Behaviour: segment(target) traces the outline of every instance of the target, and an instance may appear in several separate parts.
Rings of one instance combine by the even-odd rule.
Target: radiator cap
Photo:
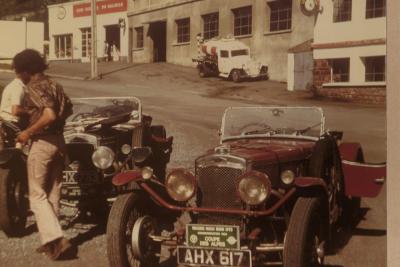
[[[230,146],[228,145],[223,145],[215,147],[214,151],[216,152],[214,153],[221,154],[226,154],[230,153]]]

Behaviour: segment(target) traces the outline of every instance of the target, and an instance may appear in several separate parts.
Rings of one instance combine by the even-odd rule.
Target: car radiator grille
[[[242,170],[228,167],[214,166],[208,166],[206,167],[198,168],[196,172],[200,191],[198,197],[198,201],[197,206],[205,208],[228,209],[242,209],[243,207],[241,201],[237,195],[236,188],[236,178],[242,174]],[[222,224],[240,224],[240,216],[236,215],[231,215],[220,213],[211,213],[205,214],[201,213],[198,217],[199,223]]]
[[[69,162],[70,163],[76,161],[80,163],[81,167],[81,169],[87,170],[92,169],[96,169],[93,164],[92,161],[92,155],[94,151],[94,146],[90,144],[83,144],[81,143],[77,144],[71,143],[73,144],[67,144],[67,154]]]

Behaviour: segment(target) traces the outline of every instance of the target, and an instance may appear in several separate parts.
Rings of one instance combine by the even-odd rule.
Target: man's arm
[[[18,142],[25,143],[29,140],[30,136],[34,135],[34,134],[39,132],[43,129],[50,125],[50,124],[56,120],[56,115],[54,111],[50,108],[45,108],[41,116],[38,120],[38,121],[28,128],[20,133],[16,139]]]
[[[11,110],[12,115],[16,116],[20,116],[27,113],[28,112],[21,107],[23,106],[17,105],[12,105]]]
[[[22,104],[24,94],[24,90],[23,87],[19,86],[15,86],[13,89],[11,96],[11,114],[15,116],[20,116],[27,112],[23,109]]]

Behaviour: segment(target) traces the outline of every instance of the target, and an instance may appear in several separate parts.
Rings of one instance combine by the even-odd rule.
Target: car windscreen
[[[249,55],[249,51],[246,49],[241,49],[239,50],[232,50],[231,52],[231,56],[233,57],[238,56]]]
[[[132,122],[141,120],[141,105],[140,100],[134,97],[101,97],[97,98],[72,98],[73,108],[73,113],[67,120],[67,124],[73,122],[82,122],[82,123],[95,121],[96,120],[107,119],[125,114],[131,114],[131,120]]]
[[[322,109],[315,107],[238,107],[236,108],[228,108],[225,112],[222,123],[222,141],[227,139],[257,136],[290,136],[294,137],[299,136],[318,137],[324,132],[324,118]]]

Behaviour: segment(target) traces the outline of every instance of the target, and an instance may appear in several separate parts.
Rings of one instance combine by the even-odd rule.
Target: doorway
[[[149,35],[153,42],[153,62],[165,62],[166,60],[166,30],[167,24],[166,26],[166,21],[156,21],[158,22],[154,22],[150,23],[149,28]]]
[[[120,44],[120,30],[119,25],[115,24],[117,25],[109,25],[105,26],[105,41],[109,47],[106,52],[108,57],[108,61],[116,61],[116,57],[113,53],[117,53],[119,59],[120,49],[121,49]],[[117,50],[118,51],[113,51],[113,46],[114,44]]]

